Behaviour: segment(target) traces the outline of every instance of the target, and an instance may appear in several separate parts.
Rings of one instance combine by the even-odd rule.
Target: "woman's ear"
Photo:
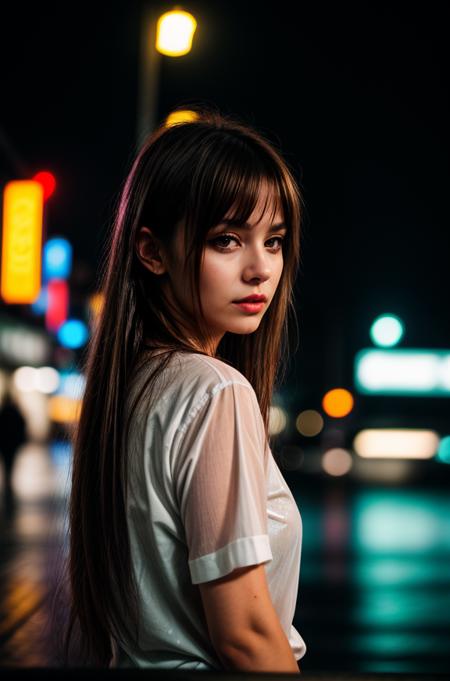
[[[158,275],[163,274],[166,270],[165,260],[162,253],[162,246],[156,237],[154,237],[149,227],[141,226],[138,230],[136,238],[136,254],[143,266],[145,267],[153,273]]]

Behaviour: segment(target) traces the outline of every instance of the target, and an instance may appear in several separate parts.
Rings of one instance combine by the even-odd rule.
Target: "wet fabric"
[[[302,527],[300,512],[266,441],[263,421],[255,392],[248,380],[236,369],[221,360],[200,354],[178,352],[157,379],[161,393],[150,405],[143,399],[133,417],[128,443],[128,490],[127,515],[132,557],[140,601],[140,632],[137,640],[130,641],[119,634],[114,644],[115,656],[110,666],[203,669],[223,669],[222,665],[210,641],[198,584],[219,578],[240,567],[264,563],[271,598],[296,659],[303,657],[307,647],[292,623],[296,605],[300,570]],[[127,398],[127,408],[149,371],[154,369],[153,359],[140,373]]]

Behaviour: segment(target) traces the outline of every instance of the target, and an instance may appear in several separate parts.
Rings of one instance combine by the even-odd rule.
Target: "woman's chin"
[[[258,328],[261,321],[261,317],[255,315],[252,319],[240,320],[240,322],[229,326],[228,331],[231,333],[245,335],[254,332]]]

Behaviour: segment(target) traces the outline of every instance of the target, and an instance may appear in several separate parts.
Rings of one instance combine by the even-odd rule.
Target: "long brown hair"
[[[186,246],[185,272],[196,306],[195,321],[200,340],[208,337],[201,308],[199,284],[201,261],[207,232],[231,210],[234,218],[246,221],[255,208],[263,181],[269,184],[288,229],[283,245],[283,269],[276,293],[256,332],[246,335],[225,333],[217,348],[216,357],[236,367],[253,384],[269,439],[269,411],[275,383],[282,380],[290,352],[290,318],[295,322],[294,287],[300,260],[301,194],[293,173],[275,145],[247,124],[213,109],[197,108],[197,120],[169,126],[163,124],[150,135],[135,159],[122,190],[99,278],[99,287],[104,295],[104,305],[84,356],[85,390],[78,424],[73,439],[73,462],[69,511],[70,533],[68,571],[70,591],[70,617],[66,635],[66,661],[74,625],[78,625],[85,659],[95,666],[107,665],[111,657],[110,634],[114,635],[117,623],[132,636],[137,636],[138,607],[127,527],[126,509],[127,487],[127,440],[130,417],[124,426],[124,398],[150,347],[162,346],[168,350],[160,356],[148,385],[167,364],[174,352],[199,352],[183,336],[175,315],[160,293],[158,277],[147,270],[136,255],[136,238],[139,227],[145,224],[168,250],[173,247],[176,226],[182,221]],[[125,604],[128,614],[126,623],[123,616]]]

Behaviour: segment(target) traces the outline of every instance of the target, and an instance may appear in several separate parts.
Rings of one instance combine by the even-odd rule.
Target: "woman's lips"
[[[260,311],[264,306],[265,303],[261,301],[262,302],[238,302],[232,303],[235,305],[245,312],[250,313],[256,313]]]

